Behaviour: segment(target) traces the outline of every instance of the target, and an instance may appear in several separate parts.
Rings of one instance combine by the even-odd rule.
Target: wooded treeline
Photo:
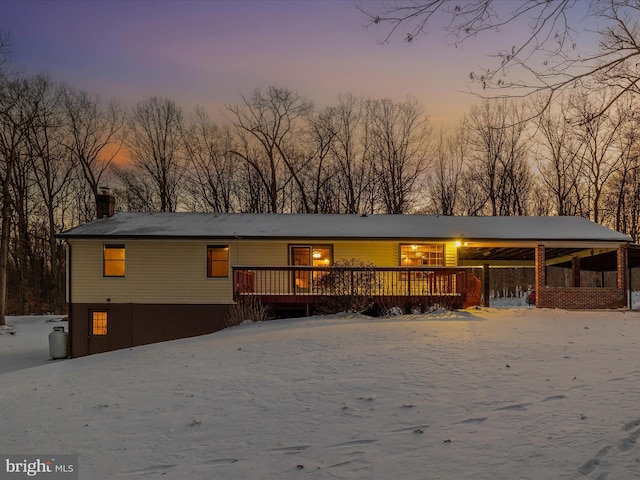
[[[259,89],[226,107],[222,121],[214,121],[203,107],[186,112],[171,99],[151,97],[128,110],[116,101],[106,102],[92,94],[40,75],[32,77],[0,76],[0,164],[2,232],[0,242],[0,268],[9,272],[4,289],[9,296],[5,312],[13,314],[64,310],[64,246],[54,235],[95,218],[95,197],[105,185],[117,196],[117,210],[160,212],[169,211],[325,213],[418,213],[452,215],[579,215],[640,239],[640,141],[636,100],[632,95],[618,99],[606,115],[598,115],[610,98],[576,89],[543,114],[531,116],[536,104],[502,99],[478,101],[454,129],[435,128],[428,120],[428,107],[411,98],[399,102],[341,94],[331,106],[319,107],[293,91],[279,87]]]

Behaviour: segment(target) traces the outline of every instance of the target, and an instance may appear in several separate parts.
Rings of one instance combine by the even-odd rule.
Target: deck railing
[[[313,302],[313,297],[330,296],[410,297],[429,297],[458,296],[464,305],[479,304],[480,292],[480,281],[465,269],[442,267],[369,267],[335,266],[318,267],[306,266],[233,266],[234,297],[235,301],[244,296],[257,296],[268,299],[270,303],[279,302]]]

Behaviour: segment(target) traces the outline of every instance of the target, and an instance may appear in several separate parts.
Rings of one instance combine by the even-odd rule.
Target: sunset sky
[[[455,48],[438,29],[410,45],[403,42],[401,32],[384,46],[379,43],[386,33],[386,28],[365,28],[365,17],[357,8],[356,0],[314,0],[105,1],[63,1],[1,0],[0,5],[0,30],[9,33],[13,46],[14,66],[26,74],[49,73],[54,80],[64,81],[107,99],[117,98],[129,106],[153,95],[174,99],[186,112],[199,104],[215,115],[220,113],[226,104],[240,104],[241,95],[273,85],[290,89],[322,106],[334,104],[338,93],[347,93],[403,101],[408,95],[420,99],[433,122],[453,125],[479,98],[469,94],[469,73],[491,63],[487,55],[508,43],[517,32],[513,27]]]

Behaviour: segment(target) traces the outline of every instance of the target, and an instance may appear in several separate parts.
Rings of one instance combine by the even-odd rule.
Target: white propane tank
[[[64,331],[64,327],[53,327],[53,331],[49,334],[48,339],[49,339],[50,357],[53,359],[62,359],[68,357],[68,333]]]

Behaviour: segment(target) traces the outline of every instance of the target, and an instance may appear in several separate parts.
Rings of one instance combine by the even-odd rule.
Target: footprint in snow
[[[177,466],[177,464],[168,464],[164,465],[154,465],[140,469],[133,470],[125,472],[124,473],[128,475],[137,475],[156,472],[162,472],[166,473],[166,471]]]
[[[550,401],[563,399],[568,398],[564,395],[555,395],[546,398],[541,402],[546,402]]]
[[[505,407],[497,408],[496,411],[507,411],[511,410],[522,411],[526,410],[531,404],[532,403],[521,403],[523,404],[518,404],[510,405]]]
[[[310,446],[306,445],[301,445],[297,446],[293,446],[273,448],[266,451],[271,452],[289,454],[295,454],[310,448]]]
[[[612,447],[610,446],[606,446],[599,451],[595,456],[580,467],[578,471],[583,475],[587,475],[594,471],[596,467],[600,465],[603,459],[607,456],[610,451]]]
[[[624,452],[628,451],[635,447],[640,436],[640,429],[638,429],[619,442],[619,448]]]
[[[461,421],[457,423],[464,424],[472,424],[481,423],[487,420],[489,418],[487,417],[479,417],[475,418],[471,418]]]
[[[216,465],[231,464],[235,463],[239,461],[239,459],[233,458],[220,458],[218,459],[214,459],[205,461],[202,463],[209,465]]]
[[[379,440],[373,439],[364,439],[362,440],[357,440],[349,441],[329,446],[331,447],[329,448],[344,447],[358,445],[364,445],[374,443],[378,441]]]
[[[421,425],[417,425],[405,427],[397,429],[391,431],[391,433],[417,432],[415,431],[420,430],[422,430],[423,431],[431,426],[427,424],[423,424]]]
[[[638,419],[627,423],[623,426],[623,430],[626,431],[628,431],[636,427],[640,426],[640,419]]]

